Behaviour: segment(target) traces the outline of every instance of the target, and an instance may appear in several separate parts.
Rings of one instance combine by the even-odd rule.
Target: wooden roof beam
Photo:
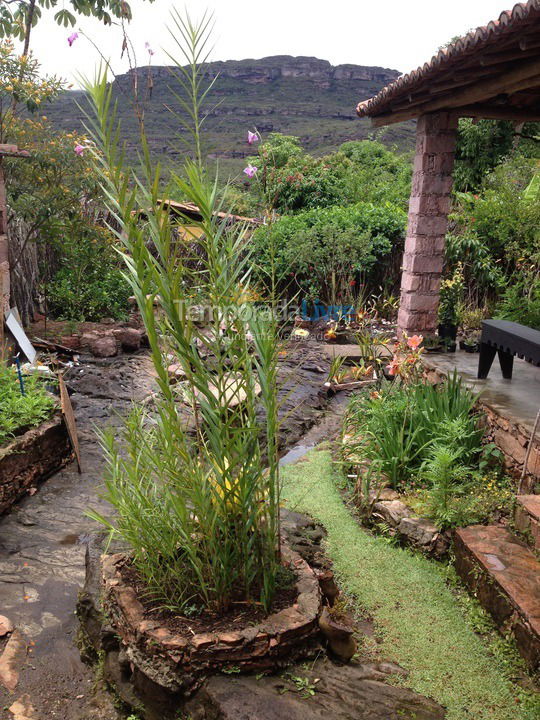
[[[522,122],[540,122],[540,107],[536,110],[507,106],[479,105],[470,105],[472,106],[460,108],[459,113],[460,117],[470,117],[482,119],[489,119],[508,120]]]
[[[414,103],[395,105],[395,109],[391,112],[373,116],[372,121],[373,125],[377,127],[413,118],[423,114],[444,110],[450,110],[489,101],[498,95],[509,94],[532,87],[540,81],[540,60],[535,60],[485,82],[464,88],[447,96],[430,101],[424,102],[420,100]]]

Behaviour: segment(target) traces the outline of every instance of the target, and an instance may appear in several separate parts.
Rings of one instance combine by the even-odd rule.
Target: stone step
[[[477,526],[456,529],[454,540],[456,561],[454,566],[461,578],[474,593],[484,609],[491,614],[499,628],[504,631],[510,630],[513,634],[519,651],[534,673],[540,668],[540,562],[526,544],[502,526]]]
[[[516,528],[518,531],[524,534],[529,545],[537,550],[540,550],[540,495],[518,495],[514,516]]]

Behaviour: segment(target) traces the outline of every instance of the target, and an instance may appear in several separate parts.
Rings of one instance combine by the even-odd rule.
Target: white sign
[[[18,319],[18,312],[11,308],[5,318],[5,323],[15,338],[21,350],[26,356],[31,364],[35,363],[37,353],[27,336]]]

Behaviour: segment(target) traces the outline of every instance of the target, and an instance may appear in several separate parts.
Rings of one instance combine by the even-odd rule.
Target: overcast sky
[[[188,0],[184,3],[167,0],[156,0],[152,3],[141,0],[131,0],[134,18],[129,27],[129,35],[137,52],[139,65],[147,64],[145,41],[156,51],[151,63],[156,65],[169,63],[165,50],[171,47],[167,29],[167,22],[172,8],[187,8],[195,17],[206,7],[214,11],[216,21],[212,59],[219,60],[253,58],[280,54],[314,56],[328,60],[333,64],[349,63],[387,67],[406,72],[427,61],[439,47],[451,39],[493,19],[511,5],[503,0],[264,0],[209,0],[207,5],[201,1]],[[80,37],[70,48],[66,39],[72,30],[57,27],[48,17],[42,21],[34,32],[31,45],[46,71],[58,74],[73,82],[76,71],[91,75],[99,59],[99,54],[86,37]],[[116,72],[127,70],[127,63],[120,59],[122,33],[120,27],[106,28],[94,21],[82,17],[76,28],[84,32],[112,64]]]

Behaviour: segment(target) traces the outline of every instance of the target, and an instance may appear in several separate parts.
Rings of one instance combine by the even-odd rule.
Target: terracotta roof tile
[[[454,42],[443,48],[426,63],[417,69],[400,77],[385,87],[374,97],[358,104],[356,113],[361,117],[375,115],[387,109],[387,105],[398,96],[402,96],[413,90],[421,82],[452,64],[463,56],[497,41],[502,36],[517,29],[522,22],[538,18],[540,21],[540,0],[529,0],[517,4],[510,10],[502,12],[499,18],[490,22],[486,25],[471,31]]]

